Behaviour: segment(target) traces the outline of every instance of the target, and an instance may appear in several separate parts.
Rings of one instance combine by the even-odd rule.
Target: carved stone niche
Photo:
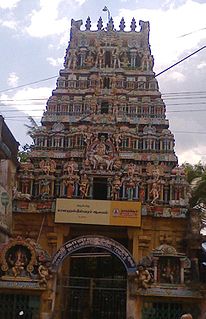
[[[0,245],[0,281],[36,282],[40,286],[47,286],[47,280],[51,279],[50,266],[50,257],[36,242],[29,238],[23,239],[20,237],[10,239],[7,243]]]
[[[191,263],[187,256],[181,253],[178,253],[174,247],[166,244],[161,245],[152,252],[154,272],[154,284],[164,284],[181,285],[185,283],[185,274],[190,267],[191,267]]]

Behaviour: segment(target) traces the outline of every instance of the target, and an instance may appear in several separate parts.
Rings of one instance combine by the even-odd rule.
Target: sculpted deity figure
[[[93,141],[91,150],[88,153],[88,158],[90,162],[93,169],[102,169],[111,170],[114,162],[115,157],[114,159],[113,151],[111,147],[112,142],[111,141],[109,137],[106,141],[104,136],[103,134],[100,138],[96,137]]]
[[[89,192],[90,182],[88,177],[87,174],[84,173],[81,177],[79,185],[80,193],[81,198],[85,198],[88,197]]]
[[[85,63],[87,67],[92,67],[94,62],[93,56],[91,51],[89,51],[88,55],[87,55]]]
[[[112,186],[111,189],[111,197],[113,200],[117,200],[119,199],[120,191],[122,185],[122,181],[120,177],[117,174],[114,178],[114,179],[111,185]]]
[[[127,167],[127,172],[128,176],[133,176],[135,172],[136,166],[134,163],[129,163]]]
[[[157,183],[155,181],[152,185],[152,190],[151,188],[150,194],[152,195],[152,199],[151,203],[154,204],[157,200],[159,197],[159,187]]]
[[[111,78],[111,88],[114,90],[116,88],[116,84],[117,78],[116,80],[116,75],[114,74]]]
[[[117,47],[113,50],[112,54],[113,64],[113,68],[120,68],[120,61],[119,52],[119,48]]]
[[[31,194],[27,193],[23,193],[18,191],[16,187],[13,187],[12,192],[13,199],[20,199],[31,200]]]
[[[103,67],[104,57],[104,53],[103,49],[99,46],[97,50],[97,55],[95,63],[95,67],[103,68],[101,67]]]
[[[104,136],[101,136],[100,141],[97,145],[95,150],[97,155],[102,156],[106,155],[106,147],[105,140]]]
[[[74,170],[77,169],[78,169],[78,165],[74,160],[72,157],[71,160],[64,165],[64,170],[68,175],[72,175],[74,174]]]
[[[116,147],[117,153],[119,150],[119,146],[121,142],[122,138],[122,134],[120,133],[115,133],[113,136],[114,142]]]
[[[18,249],[15,254],[14,258],[12,258],[11,254],[9,257],[9,262],[10,262],[12,266],[13,264],[12,269],[13,274],[15,277],[20,276],[21,276],[23,271],[24,270],[27,263],[27,258],[25,253],[20,249]]]
[[[132,200],[134,195],[134,191],[137,183],[136,178],[134,176],[130,176],[128,180],[127,178],[126,185],[127,196],[128,200]]]
[[[171,265],[170,264],[169,260],[168,260],[164,268],[163,269],[161,276],[164,280],[165,282],[173,284],[174,282],[174,276],[175,274]]]
[[[47,160],[42,160],[39,164],[40,167],[45,174],[48,175],[51,173],[54,173],[56,169],[56,163],[55,161],[50,159],[45,159]]]
[[[84,142],[85,142],[87,146],[91,144],[93,136],[93,134],[90,129],[89,127],[88,129],[85,133],[84,131],[83,137],[84,135]]]
[[[145,189],[143,185],[141,185],[140,188],[139,194],[139,198],[141,202],[144,202],[145,198]]]
[[[68,198],[72,198],[74,193],[75,187],[75,182],[76,180],[75,175],[71,175],[73,176],[68,176],[68,178],[64,180],[64,184],[66,187],[66,197]]]
[[[138,287],[138,288],[142,288],[147,289],[149,286],[150,281],[151,283],[151,276],[149,272],[143,265],[139,265],[137,270],[136,273],[137,276],[136,280]]]
[[[41,190],[41,197],[43,198],[49,196],[50,194],[51,189],[50,188],[50,179],[49,181],[46,177],[44,180],[43,178],[40,182]]]
[[[147,70],[145,71],[152,70],[154,65],[154,61],[153,57],[149,54],[148,53],[144,53],[143,58],[142,56],[142,61],[141,66],[142,70]]]
[[[64,181],[63,182],[66,188],[66,194],[67,198],[72,198],[74,193],[75,188],[75,184],[78,180],[79,178],[75,172],[78,168],[78,164],[75,162],[73,158],[71,158],[71,160],[64,165],[64,173],[65,173],[64,177]]]
[[[121,64],[123,68],[127,68],[129,64],[129,60],[126,52],[123,52],[122,56],[121,57]]]
[[[68,68],[75,69],[77,64],[77,53],[75,49],[71,49],[70,51],[70,55],[68,59]]]
[[[51,279],[52,276],[50,275],[49,270],[45,265],[41,264],[40,264],[38,268],[38,272],[40,277],[40,283],[44,285],[45,286],[47,286],[47,283],[49,279]]]

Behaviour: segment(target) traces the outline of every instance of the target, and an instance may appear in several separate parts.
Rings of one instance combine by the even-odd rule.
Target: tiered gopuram
[[[153,69],[154,62],[149,43],[149,22],[140,21],[138,28],[133,17],[129,31],[125,31],[125,23],[123,17],[116,31],[112,17],[104,28],[101,17],[97,24],[97,30],[91,30],[91,21],[88,17],[83,31],[82,20],[72,20],[70,38],[64,61],[64,67],[60,71],[56,86],[48,100],[40,126],[31,128],[30,134],[34,141],[27,161],[20,164],[13,206],[14,234],[17,238],[12,240],[3,250],[1,287],[15,282],[18,289],[15,296],[24,288],[32,303],[34,292],[37,318],[73,319],[80,318],[149,319],[178,318],[185,312],[191,312],[196,319],[204,309],[203,294],[200,288],[198,256],[199,252],[197,219],[189,220],[189,205],[190,191],[183,168],[178,165],[174,149],[174,136],[170,130],[165,107]],[[193,244],[187,244],[193,235]],[[33,311],[28,307],[22,311]]]

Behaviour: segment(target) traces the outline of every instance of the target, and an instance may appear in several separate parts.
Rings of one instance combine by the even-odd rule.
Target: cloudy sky
[[[158,73],[199,49],[203,49],[175,67],[157,77],[162,95],[167,107],[167,117],[170,122],[170,128],[175,135],[176,143],[176,151],[180,164],[185,161],[196,163],[200,160],[206,162],[206,129],[205,125],[206,113],[206,48],[202,48],[206,45],[206,0],[98,0],[0,0],[0,27],[1,49],[0,96],[0,112],[4,117],[7,124],[21,145],[33,142],[26,134],[25,123],[29,124],[27,118],[30,114],[38,121],[45,107],[46,101],[55,87],[59,70],[63,65],[63,60],[69,39],[69,31],[72,17],[76,20],[83,19],[84,23],[89,15],[92,21],[93,29],[96,29],[97,21],[101,15],[106,27],[107,17],[107,12],[101,11],[105,5],[109,8],[117,29],[121,18],[125,18],[128,31],[131,20],[134,16],[138,24],[139,20],[150,20],[150,41],[152,53],[155,59],[154,72]]]

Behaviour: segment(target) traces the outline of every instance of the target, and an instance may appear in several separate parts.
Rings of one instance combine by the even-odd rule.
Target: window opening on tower
[[[104,100],[101,104],[101,114],[108,114],[109,112],[109,103],[105,101]]]
[[[108,199],[107,198],[107,178],[101,177],[95,177],[93,180],[93,199],[104,200]]]
[[[110,51],[106,51],[105,54],[105,67],[111,67],[111,55]]]
[[[107,77],[105,77],[103,81],[103,88],[105,88],[109,89],[110,87],[110,79]]]

